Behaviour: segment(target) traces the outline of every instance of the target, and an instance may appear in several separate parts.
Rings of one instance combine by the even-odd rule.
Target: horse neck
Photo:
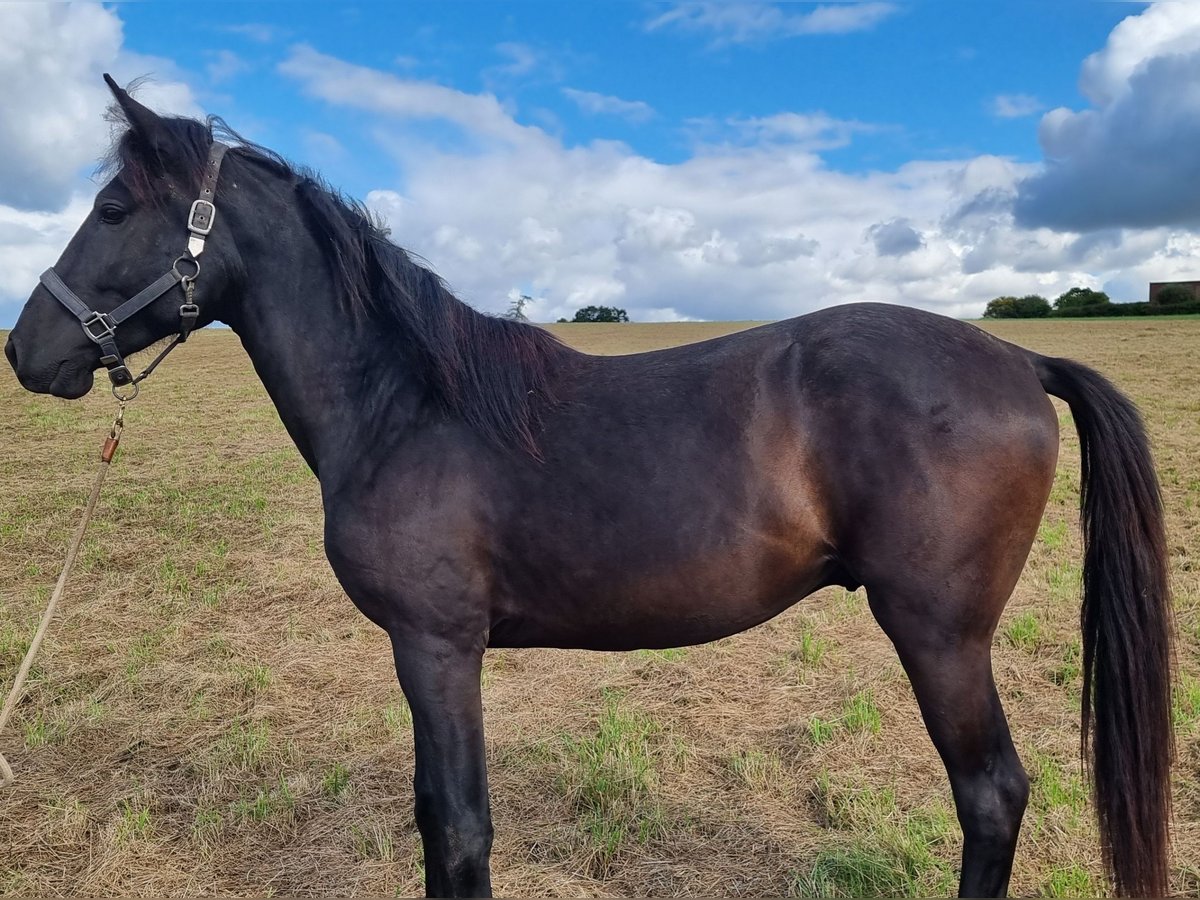
[[[381,435],[394,436],[413,426],[425,401],[420,374],[404,357],[403,338],[386,334],[366,316],[355,316],[342,309],[334,274],[294,204],[273,204],[264,196],[263,205],[253,203],[254,212],[233,225],[246,274],[226,322],[237,333],[286,428],[306,462],[327,487],[351,466],[356,452],[377,444]]]

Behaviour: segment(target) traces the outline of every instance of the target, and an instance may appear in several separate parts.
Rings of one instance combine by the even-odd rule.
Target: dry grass
[[[68,595],[3,747],[20,779],[0,803],[0,894],[415,894],[421,889],[421,858],[412,816],[410,719],[390,667],[387,641],[342,595],[322,558],[319,495],[232,334],[206,331],[172,358],[129,412],[130,426]],[[493,883],[501,894],[931,894],[953,890],[960,839],[944,774],[924,732],[904,675],[859,594],[827,590],[750,633],[687,650],[628,654],[506,650],[488,654],[484,683],[496,837]],[[1017,742],[1035,785],[1011,886],[1017,894],[1084,894],[1103,889],[1099,853],[1078,765],[1078,614],[1077,445],[1070,427],[1041,537],[996,638],[996,673]],[[989,326],[1006,339],[1099,366],[1144,407],[1156,447],[1167,503],[1180,636],[1174,888],[1185,895],[1200,892],[1200,382],[1200,321],[1023,322]],[[112,403],[101,388],[77,404],[25,394],[8,372],[0,376],[0,415],[7,451],[0,463],[0,680],[8,685],[47,596],[87,488]],[[709,337],[734,325],[555,326],[572,343],[597,352],[625,352]]]

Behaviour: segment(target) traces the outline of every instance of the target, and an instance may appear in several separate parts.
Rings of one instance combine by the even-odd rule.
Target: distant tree
[[[1061,314],[1069,314],[1073,311],[1079,310],[1087,307],[1102,306],[1110,304],[1110,298],[1106,293],[1082,287],[1076,286],[1063,293],[1054,301],[1054,310]]]
[[[512,300],[508,309],[502,316],[503,318],[515,321],[529,321],[524,311],[525,307],[532,302],[532,297],[528,295],[522,294]]]
[[[614,307],[589,305],[577,311],[572,321],[577,323],[584,322],[629,322],[626,310]]]
[[[1180,284],[1171,284],[1160,289],[1156,295],[1154,301],[1154,306],[1176,306],[1195,303],[1199,299],[1192,289]]]
[[[984,318],[998,319],[1001,318],[1017,318],[1018,314],[1016,306],[1017,298],[1012,296],[1001,296],[989,301],[983,314]]]
[[[1017,299],[1017,306],[1022,316],[1036,318],[1050,316],[1051,306],[1047,299],[1037,294],[1023,296]]]
[[[1037,318],[1049,316],[1051,309],[1049,302],[1039,295],[1034,294],[1020,297],[1005,296],[996,298],[988,303],[984,313],[984,318]]]

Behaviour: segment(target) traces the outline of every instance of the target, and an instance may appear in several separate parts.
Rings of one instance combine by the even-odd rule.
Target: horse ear
[[[161,119],[157,114],[131,97],[126,90],[122,89],[109,74],[105,73],[103,77],[106,82],[131,129],[151,147],[157,147],[159,143],[158,137],[162,129]]]

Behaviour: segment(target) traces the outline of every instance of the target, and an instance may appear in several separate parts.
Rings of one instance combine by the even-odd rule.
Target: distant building
[[[1178,281],[1174,282],[1153,282],[1149,284],[1149,303],[1155,303],[1158,294],[1163,288],[1176,285],[1188,289],[1196,300],[1200,302],[1200,281]]]

